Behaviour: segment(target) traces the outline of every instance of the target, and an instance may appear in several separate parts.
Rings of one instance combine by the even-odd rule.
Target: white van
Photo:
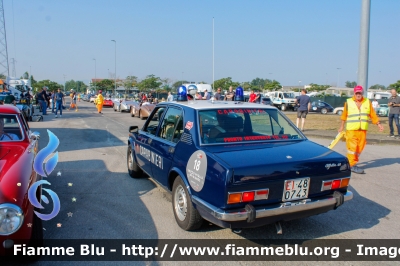
[[[195,93],[196,91],[200,93],[203,98],[204,95],[204,91],[206,90],[211,94],[209,95],[213,96],[212,86],[209,84],[204,84],[190,83],[186,83],[182,85],[185,86],[187,88],[188,94],[195,95]],[[193,89],[194,87],[198,89]]]

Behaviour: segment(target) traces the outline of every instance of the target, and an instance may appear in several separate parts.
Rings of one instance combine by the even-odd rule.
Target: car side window
[[[183,131],[183,123],[182,110],[175,108],[169,108],[163,118],[161,126],[158,135],[159,137],[172,142],[177,143],[179,140]]]
[[[158,121],[160,120],[159,117],[161,117],[165,109],[164,107],[159,107],[157,108],[156,108],[147,120],[147,121],[142,130],[152,135],[156,135],[157,129],[160,122]]]

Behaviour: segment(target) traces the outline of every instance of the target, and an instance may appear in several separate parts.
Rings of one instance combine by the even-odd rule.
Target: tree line
[[[117,87],[123,86],[127,90],[134,88],[138,89],[140,91],[149,91],[164,92],[175,91],[183,84],[191,82],[184,80],[179,80],[172,83],[172,80],[168,78],[163,79],[152,74],[140,80],[135,76],[128,76],[123,80],[117,79]],[[281,83],[275,80],[259,78],[258,77],[250,81],[244,82],[233,81],[231,77],[226,77],[214,81],[214,90],[217,88],[222,88],[222,90],[228,90],[231,85],[234,88],[240,86],[247,91],[251,90],[258,91],[273,91],[281,89],[282,87]],[[69,80],[65,82],[65,86],[56,82],[47,79],[47,80],[36,81],[32,75],[31,77],[27,71],[20,78],[29,79],[30,77],[32,88],[37,89],[47,85],[51,91],[60,88],[67,91],[73,89],[78,92],[86,92],[88,86],[81,81]],[[97,89],[107,90],[109,91],[114,89],[115,85],[114,80],[108,79],[104,79],[91,85]],[[376,84],[369,87],[369,89],[378,89],[385,90],[393,88],[400,92],[400,79],[395,83],[391,84],[387,87],[380,84]],[[311,83],[310,86],[309,91],[323,91],[332,86],[326,85]],[[358,83],[354,81],[346,81],[345,86],[349,88],[354,88]],[[4,75],[0,76],[0,78],[5,79]],[[198,82],[202,84],[207,82]]]

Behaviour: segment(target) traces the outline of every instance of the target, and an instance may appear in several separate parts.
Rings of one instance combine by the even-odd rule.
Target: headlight
[[[0,204],[0,235],[10,235],[17,231],[21,226],[23,222],[24,218],[24,216],[22,210],[17,206],[13,204],[6,203],[4,204]]]

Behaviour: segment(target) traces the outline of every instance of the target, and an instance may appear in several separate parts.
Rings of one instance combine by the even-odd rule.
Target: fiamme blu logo
[[[33,166],[36,173],[43,177],[48,177],[55,168],[58,162],[58,151],[54,153],[57,148],[59,144],[59,140],[49,129],[47,131],[49,138],[49,142],[47,146],[38,152],[34,161]],[[60,209],[60,201],[58,195],[54,191],[42,187],[42,190],[46,191],[50,197],[53,203],[53,209],[51,213],[47,214],[43,214],[39,212],[34,211],[37,216],[41,219],[46,221],[52,219],[59,213]],[[29,200],[33,206],[39,209],[45,209],[41,204],[36,197],[36,193],[39,186],[48,185],[52,184],[45,180],[41,180],[34,183],[30,188],[28,192],[28,196]],[[49,205],[49,200],[47,196],[43,195],[41,197],[41,201]],[[50,156],[50,158],[45,162],[46,158]]]

